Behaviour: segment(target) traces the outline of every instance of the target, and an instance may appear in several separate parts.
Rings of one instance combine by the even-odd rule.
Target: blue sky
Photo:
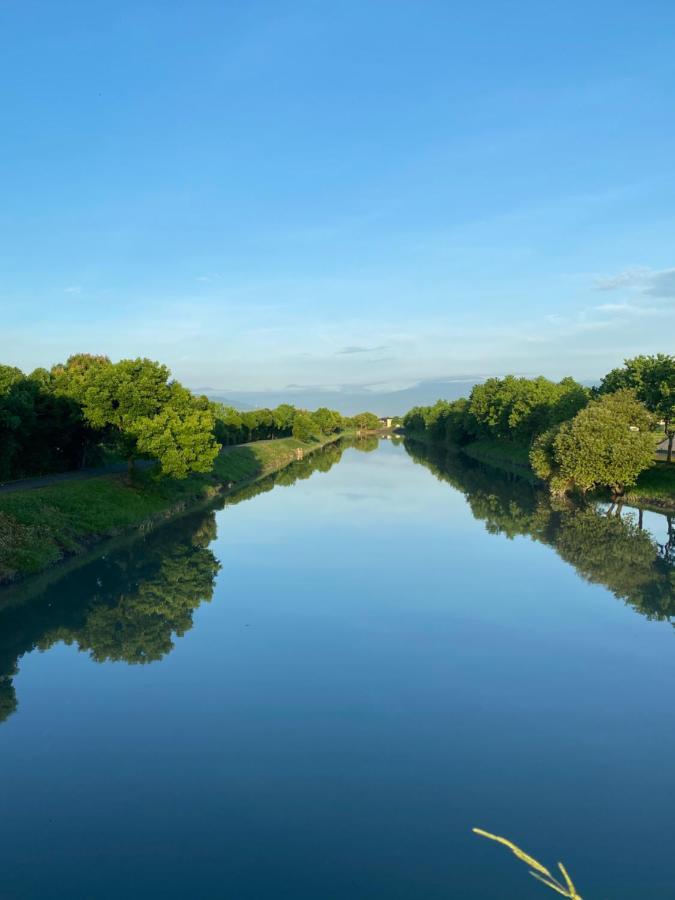
[[[3,322],[2,360],[31,370],[84,350],[120,357],[142,355],[163,360],[185,384],[240,390],[284,389],[289,384],[397,388],[421,379],[512,372],[593,378],[635,352],[673,351],[675,324],[675,4],[669,2],[454,2],[346,0],[342,2],[89,2],[6,0],[0,6],[0,80],[2,95],[0,239],[0,310]]]

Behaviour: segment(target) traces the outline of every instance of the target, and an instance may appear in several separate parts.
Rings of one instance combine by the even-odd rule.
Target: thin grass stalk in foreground
[[[473,832],[479,835],[502,844],[508,848],[518,858],[525,862],[530,868],[530,874],[547,886],[569,900],[582,900],[581,895],[577,893],[576,889],[564,865],[559,862],[558,867],[564,879],[564,884],[551,874],[549,870],[535,859],[526,853],[509,840],[478,828],[472,828]]]

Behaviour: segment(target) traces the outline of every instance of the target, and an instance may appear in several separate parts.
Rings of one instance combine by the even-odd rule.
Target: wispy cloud
[[[599,290],[605,291],[626,289],[634,291],[649,297],[658,298],[675,298],[675,267],[661,270],[654,270],[647,267],[633,267],[613,276],[597,279],[596,286]]]
[[[349,354],[355,354],[375,352],[383,350],[387,348],[387,345],[380,345],[371,347],[355,346],[346,346],[336,352],[338,355]]]
[[[665,311],[662,307],[648,306],[631,303],[605,303],[593,308],[598,312],[608,314],[621,314],[635,316],[648,316],[661,314]]]
[[[80,294],[82,291],[82,287],[79,285],[71,285],[64,288],[64,293],[71,294]]]

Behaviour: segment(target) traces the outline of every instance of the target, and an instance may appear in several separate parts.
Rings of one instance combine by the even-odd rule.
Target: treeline
[[[473,388],[469,397],[453,401],[440,400],[432,406],[414,407],[404,418],[406,433],[464,446],[480,439],[492,439],[527,448],[531,465],[540,477],[548,480],[554,492],[585,491],[605,485],[617,493],[634,484],[640,472],[654,464],[655,440],[652,431],[659,426],[668,440],[668,462],[672,459],[673,440],[675,436],[675,356],[659,354],[626,360],[624,366],[608,373],[597,388],[589,389],[568,377],[556,383],[543,377],[526,378],[511,376],[489,379]]]
[[[139,457],[157,460],[163,474],[181,479],[191,472],[209,472],[222,445],[288,436],[307,442],[347,430],[372,430],[380,423],[371,412],[348,418],[324,407],[312,413],[285,404],[273,409],[238,412],[201,396],[196,396],[171,377],[168,367],[147,359],[122,360],[114,363],[106,356],[78,354],[48,370],[40,368],[27,375],[15,367],[0,365],[0,481],[100,465],[111,458],[127,460],[130,470]]]
[[[289,404],[282,404],[273,409],[265,408],[244,412],[216,403],[212,403],[216,421],[215,432],[217,440],[223,445],[239,444],[259,440],[292,436],[301,441],[306,441],[346,431],[375,431],[380,425],[380,421],[374,414],[366,412],[350,417],[345,417],[337,411],[322,407],[313,412],[299,409]]]
[[[509,375],[504,378],[491,378],[473,388],[469,397],[451,401],[438,400],[433,406],[415,407],[404,416],[404,426],[407,432],[425,433],[432,439],[438,441],[448,440],[454,443],[465,444],[483,437],[490,437],[530,443],[536,435],[573,416],[588,403],[589,391],[569,377],[555,383],[543,377],[528,379]]]

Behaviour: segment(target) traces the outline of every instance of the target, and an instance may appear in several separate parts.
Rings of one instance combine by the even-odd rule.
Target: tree
[[[275,420],[271,409],[263,408],[241,413],[244,427],[247,432],[247,440],[251,441],[267,439],[273,437],[275,433]]]
[[[100,367],[85,386],[82,399],[86,416],[94,425],[101,427],[110,424],[127,433],[138,419],[150,417],[159,413],[170,397],[169,370],[166,366],[148,359],[140,359],[122,360],[117,363]]]
[[[27,377],[17,368],[0,366],[0,478],[15,478],[77,468],[83,466],[101,437],[85,421],[79,401],[58,393],[51,373],[44,369],[37,369]]]
[[[308,442],[312,440],[315,428],[315,423],[312,417],[307,412],[300,412],[295,415],[292,433],[293,437],[302,442]]]
[[[15,460],[20,457],[20,452],[26,433],[30,431],[34,423],[34,408],[33,397],[27,389],[25,377],[20,369],[0,364],[0,479],[15,477],[19,474],[15,468]]]
[[[555,441],[560,430],[560,425],[547,430],[536,437],[529,452],[529,458],[532,468],[537,476],[543,480],[547,481],[551,481],[557,476],[558,472],[555,457]]]
[[[244,438],[244,423],[242,417],[238,411],[231,407],[227,407],[219,403],[212,403],[212,411],[215,419],[214,430],[214,434],[217,441],[223,445],[229,445],[243,442]]]
[[[213,436],[214,420],[212,411],[197,408],[195,404],[191,403],[179,409],[169,404],[155,416],[138,420],[134,427],[134,431],[139,451],[158,460],[163,474],[175,478],[185,478],[191,472],[210,472],[220,449]]]
[[[339,414],[325,407],[320,407],[312,414],[312,418],[318,429],[322,434],[327,435],[336,432],[339,428],[341,418]]]
[[[675,436],[675,356],[664,354],[650,356],[639,356],[625,360],[624,367],[612,370],[603,378],[599,391],[602,394],[614,392],[623,388],[630,388],[634,390],[637,397],[656,418],[663,421],[665,434],[668,440],[667,460],[671,463]]]
[[[363,412],[352,417],[352,424],[360,431],[373,431],[378,430],[381,426],[380,420],[375,414],[368,412]]]
[[[72,355],[68,358],[65,364],[58,364],[52,367],[51,374],[54,391],[57,395],[66,396],[83,404],[87,392],[97,374],[104,368],[112,366],[111,360],[106,356],[81,353]]]
[[[543,377],[528,379],[509,375],[504,378],[491,378],[473,388],[468,411],[485,435],[514,440],[530,444],[538,434],[559,423],[574,416],[588,401],[588,391],[568,376],[557,383]]]
[[[630,390],[621,390],[592,401],[571,420],[562,423],[554,437],[543,438],[537,450],[545,454],[548,445],[550,476],[560,487],[575,488],[584,492],[599,486],[608,486],[616,494],[621,494],[625,488],[634,484],[640,472],[653,464],[653,440],[650,433],[652,421],[650,414]],[[543,463],[534,461],[542,473]]]
[[[292,434],[293,423],[296,413],[295,408],[290,404],[281,404],[272,411],[275,430],[279,436],[288,436]]]
[[[191,471],[208,472],[218,451],[218,445],[213,436],[215,421],[208,399],[194,397],[176,381],[169,381],[170,373],[168,367],[147,359],[135,359],[93,366],[93,375],[85,377],[82,388],[82,402],[85,416],[93,427],[115,429],[119,448],[128,461],[130,473],[140,452],[150,455],[159,461],[163,474],[183,478]]]

